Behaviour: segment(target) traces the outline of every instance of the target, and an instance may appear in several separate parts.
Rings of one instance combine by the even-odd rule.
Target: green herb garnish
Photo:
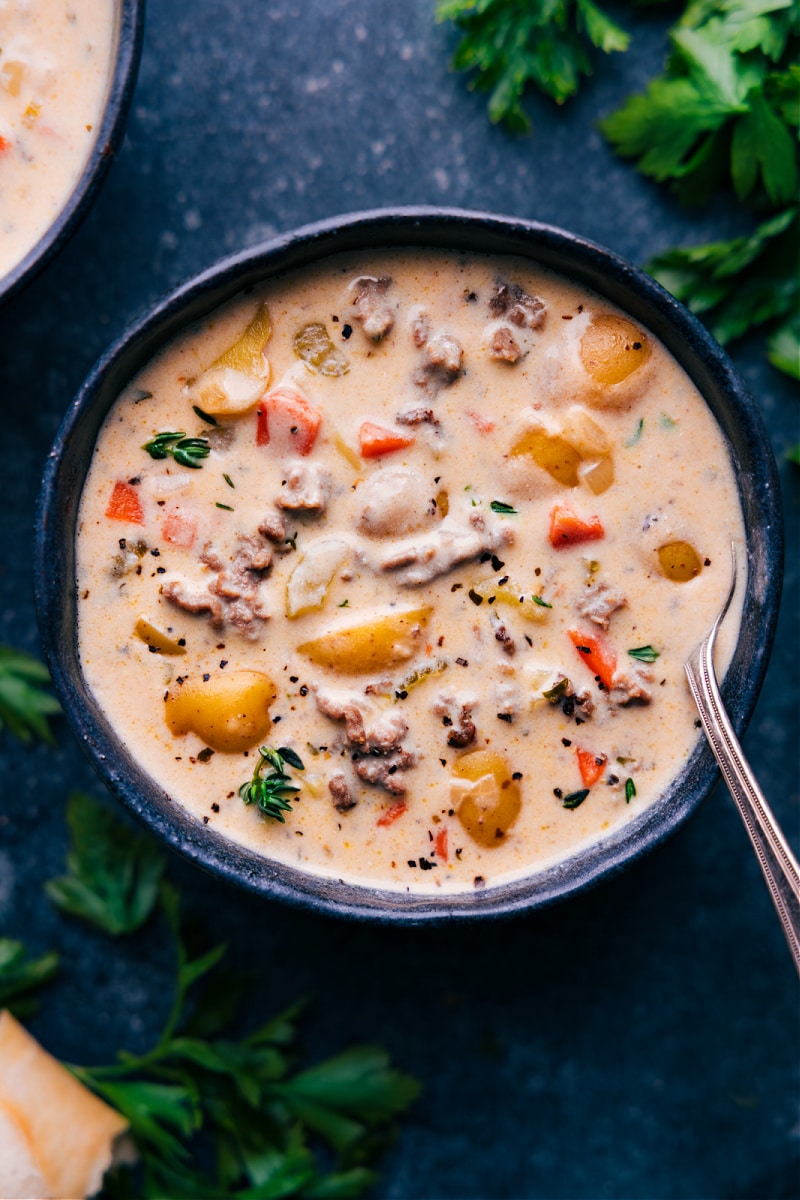
[[[251,779],[239,788],[239,796],[246,805],[255,804],[267,816],[285,824],[283,813],[292,811],[290,802],[294,794],[300,791],[299,785],[294,784],[284,768],[287,763],[296,770],[304,770],[304,763],[293,750],[283,747],[277,750],[263,746],[259,748],[259,759],[256,765]],[[261,773],[267,764],[273,769],[265,776]]]
[[[220,509],[231,512],[235,511],[233,507],[218,501],[215,502],[215,506]]]
[[[660,653],[649,644],[641,647],[630,649],[627,652],[629,656],[639,661],[646,663],[653,663],[660,657]]]
[[[490,502],[490,507],[493,512],[504,515],[516,515],[517,511],[513,506],[505,502],[494,500]]]
[[[5,725],[21,742],[30,743],[35,736],[49,743],[53,741],[47,718],[59,712],[60,707],[56,699],[40,685],[48,685],[50,678],[47,669],[40,661],[27,653],[7,646],[0,646],[0,731]]]
[[[51,979],[58,968],[58,955],[51,952],[36,958],[31,958],[23,943],[6,938],[0,938],[0,1010],[7,1007],[18,1017],[27,1016],[35,1010],[36,1002],[31,993]]]
[[[488,108],[492,123],[503,121],[511,131],[527,131],[532,123],[520,104],[526,87],[531,84],[560,104],[578,92],[580,77],[591,74],[590,50],[593,46],[605,53],[626,50],[630,36],[611,20],[593,0],[440,0],[437,10],[438,19],[454,21],[463,34],[451,64],[455,70],[476,71],[472,85],[475,90],[490,93]]]
[[[796,378],[800,375],[800,278],[796,269],[800,223],[797,202],[800,160],[797,136],[800,40],[796,5],[777,0],[754,5],[747,0],[725,0],[722,4],[689,3],[669,34],[671,47],[664,72],[600,124],[602,130],[620,156],[632,158],[642,173],[668,185],[684,202],[697,203],[726,192],[759,217],[757,225],[744,235],[695,247],[669,249],[652,260],[647,269],[666,287],[706,320],[715,337],[725,343],[756,327],[766,327],[768,359],[774,366]]]
[[[86,794],[74,793],[68,798],[66,814],[72,838],[72,848],[67,859],[68,875],[48,881],[44,888],[52,902],[65,913],[82,918],[113,936],[129,933],[139,928],[148,920],[157,904],[164,860],[152,839],[117,821],[107,807]]]
[[[562,803],[562,807],[571,810],[575,809],[582,804],[589,794],[589,789],[581,789],[581,790],[571,793],[563,798]]]
[[[210,446],[208,440],[204,438],[187,437],[183,431],[164,431],[157,434],[151,441],[144,444],[142,448],[148,452],[153,459],[163,460],[170,456],[181,465],[192,468],[200,468],[203,460],[210,454]]]
[[[233,489],[235,489],[235,485],[229,475],[223,472],[223,478],[227,485]]]
[[[566,677],[561,679],[550,689],[542,693],[544,698],[550,701],[558,699],[566,694],[570,685],[570,680]]]
[[[219,968],[226,946],[205,947],[185,928],[178,891],[162,878],[157,891],[158,920],[171,932],[176,968],[172,1002],[158,1038],[141,1055],[121,1050],[115,1063],[96,1066],[69,1066],[74,1075],[126,1117],[139,1159],[135,1165],[111,1168],[102,1192],[112,1200],[164,1196],[196,1200],[280,1200],[361,1196],[377,1179],[370,1165],[387,1143],[393,1121],[419,1093],[418,1082],[393,1068],[384,1050],[374,1046],[356,1046],[324,1062],[297,1070],[298,1021],[305,1005],[297,1003],[243,1036],[238,1026],[238,1014],[252,977]],[[44,981],[55,968],[54,955],[26,963],[20,944],[0,939],[0,1005],[12,994]],[[105,818],[95,852],[105,879],[120,869],[119,848],[130,843],[130,827],[114,819],[103,805],[83,797],[83,803]],[[149,843],[160,876],[167,858],[154,842]],[[276,751],[294,766],[300,763],[293,751]],[[70,860],[85,853],[85,847],[73,842]],[[108,890],[104,881],[97,894],[103,904]],[[88,907],[78,914],[95,921]]]
[[[630,803],[631,799],[635,797],[637,793],[635,784],[632,778],[628,777],[625,783],[625,793],[626,803]]]
[[[199,406],[193,404],[192,408],[196,415],[202,420],[212,426],[218,426],[219,422],[212,416],[203,411]]]
[[[535,604],[541,607],[552,609],[552,604],[545,601],[542,597],[537,595],[533,595],[532,599]]]
[[[637,425],[636,429],[633,434],[625,443],[626,448],[630,448],[636,445],[640,441],[644,427],[644,418],[640,418]]]

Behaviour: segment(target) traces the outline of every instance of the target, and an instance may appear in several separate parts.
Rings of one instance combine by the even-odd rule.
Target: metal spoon
[[[718,629],[727,612],[735,590],[737,571],[735,549],[732,544],[732,580],[726,601],[708,633],[685,662],[684,667],[707,739],[747,830],[784,931],[796,968],[800,973],[800,868],[779,827],[758,785],[732,728],[721,698],[713,667],[713,650]]]

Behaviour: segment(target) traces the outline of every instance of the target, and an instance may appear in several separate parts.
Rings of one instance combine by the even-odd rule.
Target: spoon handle
[[[747,830],[784,931],[796,968],[800,973],[800,868],[770,809],[738,742],[724,707],[714,673],[712,659],[713,637],[703,642],[685,664],[685,670],[707,739]]]

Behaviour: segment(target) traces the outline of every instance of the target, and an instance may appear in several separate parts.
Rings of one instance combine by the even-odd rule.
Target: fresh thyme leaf
[[[285,762],[300,770],[304,769],[302,762],[297,755],[292,752],[294,763],[286,757],[285,749],[280,751],[263,746],[259,750],[259,759],[250,780],[239,787],[239,796],[246,805],[255,804],[267,816],[285,824],[284,812],[290,812],[292,796],[301,790],[284,771]],[[272,768],[269,775],[261,775],[266,763]]]
[[[23,651],[0,645],[0,731],[4,726],[22,742],[28,744],[36,737],[52,744],[52,735],[47,721],[48,717],[61,711],[57,700],[41,685],[48,685],[50,678],[47,669],[39,660]]]
[[[644,418],[640,418],[634,432],[629,439],[626,440],[625,444],[626,448],[632,448],[640,441],[644,428]]]
[[[227,473],[223,473],[223,478],[228,486],[235,489],[235,485],[231,478]]]
[[[560,104],[577,92],[581,77],[591,74],[591,46],[607,53],[628,49],[629,35],[617,25],[591,0],[440,0],[437,10],[438,20],[453,21],[461,31],[461,39],[452,61],[454,70],[475,72],[471,87],[490,94],[487,108],[493,123],[504,121],[509,130],[520,132],[529,130],[532,123],[520,104],[527,86],[534,86]]]
[[[563,798],[562,803],[562,807],[572,810],[577,808],[582,804],[589,794],[589,789],[581,789],[581,790],[571,793]]]
[[[151,838],[118,822],[106,806],[87,795],[75,792],[68,798],[67,819],[72,834],[72,847],[67,858],[68,874],[45,884],[47,895],[62,911],[86,920],[113,936],[131,932],[144,924],[153,912],[159,897],[159,885],[165,866],[165,857]]]
[[[17,1017],[26,1016],[35,1010],[36,1002],[31,993],[51,979],[58,968],[58,955],[51,952],[32,959],[23,943],[6,938],[0,938],[0,1009],[9,1008]]]
[[[538,606],[550,609],[552,609],[552,604],[545,601],[542,597],[537,595],[533,595],[532,598],[534,603]]]
[[[498,514],[513,515],[518,511],[511,505],[505,502],[494,500],[489,504],[492,511]]]
[[[660,653],[648,644],[648,645],[627,650],[628,655],[633,658],[645,663],[653,663],[660,657]]]
[[[233,507],[218,501],[214,503],[216,507],[223,510],[232,512],[235,511]]]
[[[163,460],[170,456],[179,464],[188,467],[198,469],[202,466],[202,461],[210,454],[210,444],[206,438],[198,437],[187,437],[183,431],[162,431],[150,441],[144,444],[142,448],[148,452],[153,459]]]
[[[196,415],[203,421],[212,426],[217,426],[220,424],[215,417],[205,412],[197,405],[193,405],[192,408]]]
[[[634,781],[631,777],[627,777],[625,784],[625,793],[626,803],[630,803],[631,799],[635,797],[637,793]]]

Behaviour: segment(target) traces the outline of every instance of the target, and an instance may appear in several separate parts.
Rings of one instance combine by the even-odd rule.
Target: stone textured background
[[[385,1161],[376,1196],[403,1198],[630,1198],[634,1200],[777,1200],[798,1196],[798,984],[747,838],[729,798],[721,787],[673,840],[591,894],[503,924],[415,930],[359,926],[250,900],[177,861],[172,866],[212,937],[228,939],[234,965],[264,964],[267,982],[252,998],[254,1015],[308,993],[317,999],[307,1028],[310,1054],[330,1053],[355,1040],[381,1040],[400,1064],[425,1080],[425,1092]],[[730,234],[737,217],[719,207],[687,214],[610,153],[593,124],[660,68],[665,20],[646,9],[618,14],[637,33],[633,52],[601,63],[578,99],[562,110],[534,99],[534,136],[513,139],[487,121],[483,99],[447,68],[457,37],[434,20],[433,0],[347,0],[265,3],[253,0],[150,0],[142,63],[124,145],[88,218],[57,261],[0,313],[3,533],[0,555],[0,640],[37,650],[31,578],[31,530],[42,464],[64,410],[95,358],[155,298],[225,254],[302,223],[341,212],[397,204],[443,204],[491,210],[566,226],[639,263],[669,244]],[[32,1026],[51,1050],[72,1062],[105,1060],[121,1046],[144,1048],[168,1001],[169,955],[153,928],[120,945],[56,915],[42,895],[41,882],[61,871],[66,843],[62,804],[71,787],[102,791],[62,722],[56,750],[23,747],[0,735],[0,932],[62,953],[62,970]],[[744,745],[794,846],[798,841],[798,486],[800,470],[780,465],[789,529],[783,618],[768,680]],[[734,348],[733,358],[762,406],[779,459],[800,434],[790,384],[765,365],[755,341]]]

